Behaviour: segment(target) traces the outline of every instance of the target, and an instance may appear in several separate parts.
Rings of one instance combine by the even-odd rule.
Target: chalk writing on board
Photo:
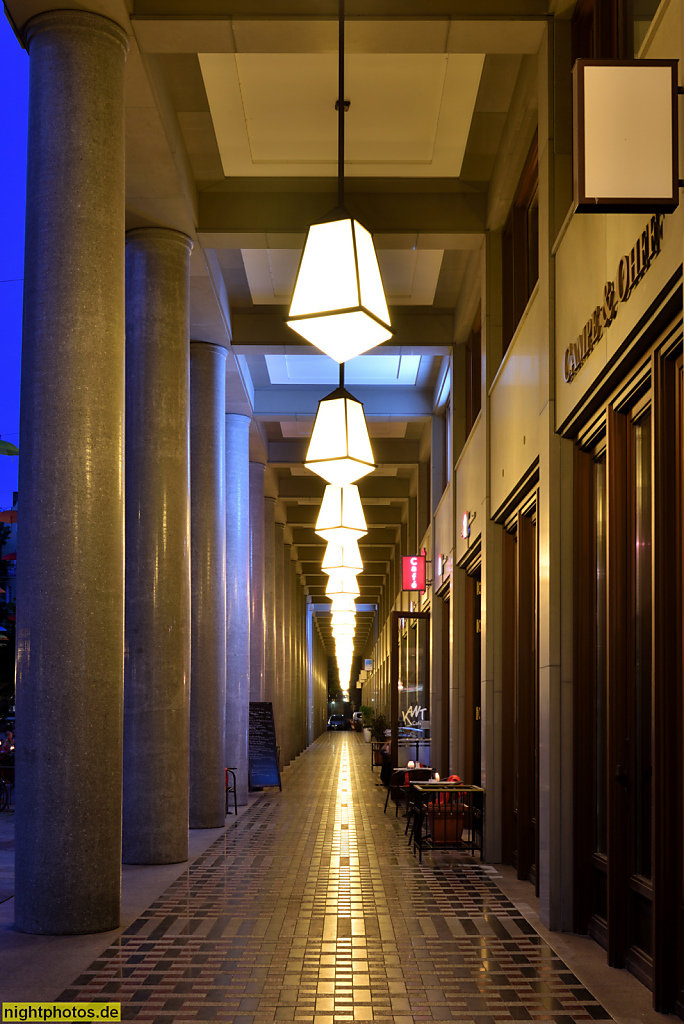
[[[249,784],[252,789],[267,786],[277,786],[282,789],[277,757],[275,729],[272,702],[250,702],[249,707]]]

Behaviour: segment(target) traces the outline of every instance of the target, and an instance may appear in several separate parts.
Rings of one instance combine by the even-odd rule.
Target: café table
[[[412,826],[409,841],[413,843],[413,853],[417,850],[421,861],[423,849],[442,850],[448,849],[468,851],[474,854],[478,850],[482,860],[485,791],[482,787],[460,783],[449,783],[440,781],[411,782],[409,797],[410,812],[412,817]]]

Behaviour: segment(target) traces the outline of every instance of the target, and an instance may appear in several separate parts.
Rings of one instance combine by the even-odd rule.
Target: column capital
[[[126,245],[130,242],[141,240],[145,242],[170,242],[174,241],[185,246],[189,253],[192,249],[194,244],[192,239],[188,235],[181,231],[175,229],[157,226],[139,227],[127,230],[125,235]]]
[[[198,349],[202,346],[206,349],[211,349],[213,348],[221,351],[226,357],[229,349],[228,343],[225,343],[213,341],[209,342],[198,339],[190,339],[191,354],[193,345]]]
[[[129,47],[128,35],[124,28],[110,19],[99,14],[87,11],[70,9],[48,10],[31,18],[23,27],[22,35],[29,54],[32,42],[40,34],[46,32],[75,31],[87,31],[107,37],[120,44],[126,55]]]

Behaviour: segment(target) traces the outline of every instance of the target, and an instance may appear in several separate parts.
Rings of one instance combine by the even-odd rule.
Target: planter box
[[[455,844],[461,841],[465,816],[462,812],[438,810],[428,812],[428,818],[431,836],[433,845],[440,845]]]
[[[371,732],[370,728],[363,727],[363,732],[364,740],[367,744],[371,742]]]

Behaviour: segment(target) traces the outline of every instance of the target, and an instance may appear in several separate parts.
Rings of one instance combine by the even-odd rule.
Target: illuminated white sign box
[[[678,205],[677,61],[671,60],[596,61],[578,59],[573,70],[574,104],[574,202],[576,212],[672,212]]]

